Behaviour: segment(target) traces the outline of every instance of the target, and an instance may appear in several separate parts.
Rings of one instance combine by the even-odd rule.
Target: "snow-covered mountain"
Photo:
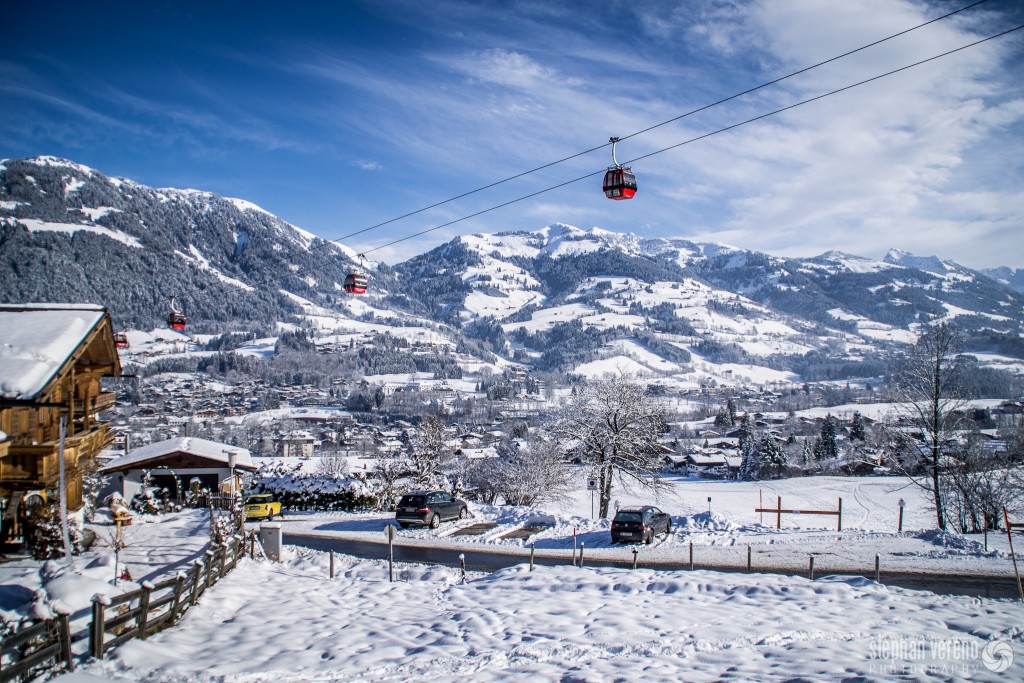
[[[1013,268],[1003,267],[984,269],[982,272],[996,280],[1014,289],[1019,292],[1024,292],[1024,268]]]
[[[881,261],[833,251],[805,259],[783,258],[727,245],[658,238],[557,224],[530,231],[466,235],[393,267],[373,264],[371,293],[361,298],[343,294],[340,283],[355,264],[353,251],[314,236],[245,201],[192,190],[153,189],[53,157],[0,161],[0,301],[92,301],[109,305],[119,325],[150,329],[162,322],[171,295],[206,332],[243,328],[276,335],[275,322],[306,322],[328,334],[366,326],[367,334],[405,327],[443,338],[438,343],[495,361],[486,351],[544,370],[566,370],[595,375],[619,370],[698,386],[708,380],[761,383],[876,376],[886,371],[886,357],[895,344],[913,341],[918,324],[935,319],[953,319],[968,332],[972,346],[1005,357],[1023,357],[1024,295],[990,276],[937,257],[920,257],[893,250]]]
[[[0,161],[0,295],[3,301],[89,301],[108,305],[120,325],[154,326],[167,315],[171,297],[194,321],[278,320],[297,310],[292,294],[327,306],[342,303],[341,288],[346,273],[353,268],[354,255],[349,249],[321,239],[290,224],[251,203],[194,190],[153,189],[126,179],[110,178],[97,171],[66,160],[43,156],[29,159]]]

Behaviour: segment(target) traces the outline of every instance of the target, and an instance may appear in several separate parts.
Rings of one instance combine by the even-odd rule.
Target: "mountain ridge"
[[[473,338],[481,350],[545,370],[602,372],[615,357],[654,376],[681,375],[699,384],[702,371],[731,365],[734,376],[744,372],[789,380],[823,357],[849,365],[848,373],[877,374],[892,345],[911,342],[920,324],[937,319],[957,320],[975,343],[1018,354],[1024,325],[1024,295],[989,275],[937,257],[920,257],[893,249],[880,261],[833,250],[808,258],[781,257],[729,245],[676,238],[655,238],[557,223],[537,229],[463,235],[394,266],[370,263],[371,289],[359,298],[342,292],[343,277],[357,266],[353,249],[319,238],[243,199],[226,198],[199,190],[154,189],[54,157],[0,161],[0,300],[7,302],[77,300],[108,304],[120,326],[159,327],[172,295],[201,331],[216,332],[240,326],[270,337],[282,322],[326,329],[357,320],[436,325],[458,346]]]

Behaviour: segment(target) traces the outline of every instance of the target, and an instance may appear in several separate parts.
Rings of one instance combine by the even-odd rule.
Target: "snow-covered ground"
[[[965,536],[937,530],[927,494],[906,479],[895,477],[815,477],[759,482],[741,482],[682,477],[671,479],[671,489],[658,497],[620,491],[615,501],[618,505],[655,504],[672,516],[672,532],[640,550],[640,562],[687,563],[692,543],[696,565],[746,567],[748,545],[751,549],[753,568],[805,571],[813,554],[816,572],[873,573],[876,553],[883,572],[1014,576],[1005,533]],[[589,557],[632,561],[632,546],[611,544],[608,519],[593,519],[591,493],[581,491],[559,504],[537,509],[470,504],[472,519],[444,524],[437,530],[411,528],[399,531],[400,542],[425,543],[447,547],[469,546],[527,550],[532,544],[541,553],[570,555],[573,547],[583,543]],[[393,523],[393,515],[385,513],[320,513],[292,513],[285,518],[285,532],[375,541],[382,538],[385,527]],[[754,512],[755,508],[776,508],[781,496],[783,509],[812,510],[838,510],[840,497],[844,500],[842,532],[835,516],[783,515],[779,529],[777,514]],[[495,525],[481,533],[462,535],[461,531],[482,523]],[[905,500],[903,530],[898,532],[900,499]],[[515,537],[523,527],[542,528],[527,537]]]
[[[62,681],[397,681],[454,678],[465,680],[849,680],[927,679],[1020,680],[1024,677],[1024,605],[1017,601],[944,596],[880,585],[862,578],[823,576],[814,581],[785,575],[675,571],[640,569],[517,566],[487,574],[441,567],[398,565],[395,583],[389,583],[387,563],[336,556],[336,577],[330,580],[327,553],[288,547],[281,563],[245,560],[201,599],[178,625],[147,640],[123,644],[103,662],[88,662]],[[977,539],[935,532],[924,494],[898,478],[821,478],[752,483],[681,479],[661,498],[622,494],[619,503],[653,502],[672,514],[674,533],[641,552],[641,558],[683,558],[693,542],[697,559],[731,553],[744,561],[748,543],[754,550],[754,569],[793,559],[801,567],[813,551],[820,574],[849,560],[864,570],[875,552],[883,552],[883,567],[1002,575],[1010,567],[1005,535],[991,534],[987,553]],[[606,521],[590,519],[590,493],[583,491],[561,505],[532,509],[472,505],[475,517],[462,525],[492,521],[496,526],[480,536],[458,536],[459,523],[446,523],[438,530],[402,530],[399,537],[407,543],[482,544],[508,551],[534,542],[539,552],[571,552],[573,528],[591,558],[603,553],[631,555],[631,548],[610,546]],[[41,586],[76,613],[75,627],[83,628],[92,594],[112,591],[113,562],[103,540],[109,527],[99,524],[99,546],[68,568],[58,561],[43,565],[22,561],[0,565],[2,607],[9,612]],[[135,579],[155,578],[164,565],[174,571],[190,564],[202,550],[209,524],[204,510],[140,518],[127,530],[128,547],[120,553]],[[283,519],[285,531],[381,539],[390,514],[291,513]],[[844,497],[844,531],[836,532],[834,517],[786,516],[780,531],[753,509],[762,502],[770,508],[781,494],[784,507],[831,509]],[[506,532],[527,524],[548,527],[527,539],[501,539]],[[895,533],[900,498],[906,501],[903,534]],[[1009,671],[998,669],[1012,655]]]

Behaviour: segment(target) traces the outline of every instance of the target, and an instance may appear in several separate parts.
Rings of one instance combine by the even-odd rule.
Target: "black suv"
[[[655,535],[661,533],[669,534],[671,530],[671,520],[668,514],[653,506],[630,506],[618,509],[611,525],[611,539],[613,543],[627,541],[651,543]]]
[[[441,491],[419,491],[404,495],[400,500],[396,509],[396,520],[402,528],[407,528],[411,525],[426,526],[437,528],[442,520],[463,519],[468,516],[468,509],[465,501],[455,498],[451,494]]]

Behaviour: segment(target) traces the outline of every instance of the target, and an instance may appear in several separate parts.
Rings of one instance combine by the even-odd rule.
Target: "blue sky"
[[[14,3],[5,9],[5,34],[0,59],[0,158],[53,154],[152,186],[194,188],[247,200],[330,240],[634,132],[923,22],[970,1],[921,4],[899,0],[817,0],[698,2],[507,2],[380,0],[336,3],[190,2]],[[811,256],[833,248],[879,259],[890,246],[955,259],[972,267],[1024,264],[1024,30],[938,61],[634,163],[640,190],[628,203],[605,200],[598,175],[612,160],[609,147],[352,238],[344,243],[381,261],[398,262],[463,233],[535,229],[557,222],[653,236],[718,241],[781,255]],[[893,41],[619,143],[620,163],[925,58],[1024,23],[1024,8],[1014,0],[990,0],[981,6]],[[530,198],[385,249],[384,244],[524,196]],[[590,173],[598,176],[541,194],[536,192]]]

